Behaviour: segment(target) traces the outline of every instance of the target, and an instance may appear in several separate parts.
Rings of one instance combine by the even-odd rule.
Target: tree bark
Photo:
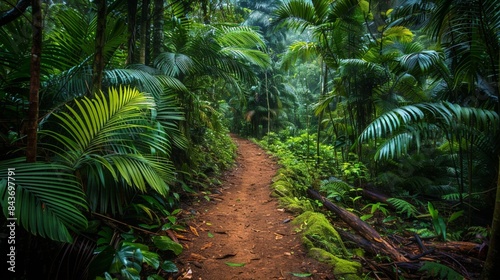
[[[493,218],[491,231],[491,235],[489,243],[489,248],[482,275],[482,279],[492,279],[500,274],[500,255],[500,170],[497,169],[498,174],[497,185],[496,197]],[[500,155],[499,157],[499,169],[500,169]]]
[[[146,64],[146,60],[148,45],[147,40],[148,42],[149,18],[149,12],[150,0],[143,0],[142,8],[141,13],[140,34],[140,40],[139,59],[139,63],[144,64]]]
[[[135,49],[136,33],[136,24],[137,8],[138,0],[128,0],[128,47],[127,64],[131,64],[136,62]]]
[[[106,9],[106,0],[96,0],[97,12],[97,26],[95,40],[95,53],[94,57],[93,70],[92,85],[93,89],[91,93],[90,92],[90,97],[93,97],[95,93],[100,91],[102,88],[102,84],[104,68],[105,64],[104,57],[105,35],[106,27],[106,18],[107,14]]]
[[[154,59],[163,52],[164,32],[164,0],[154,0],[153,21],[153,39],[152,58]]]
[[[22,15],[30,4],[31,4],[31,0],[19,0],[16,5],[16,6],[9,10],[8,11],[0,12],[0,27],[16,19]]]
[[[41,9],[41,0],[32,0],[32,31],[33,33],[30,68],[30,85],[29,106],[28,121],[27,138],[26,161],[29,162],[36,162],[37,152],[37,133],[38,127],[39,105],[40,76],[41,62],[42,36],[42,22],[43,24]]]

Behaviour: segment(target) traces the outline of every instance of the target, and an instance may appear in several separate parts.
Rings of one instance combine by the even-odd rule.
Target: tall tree
[[[163,46],[164,42],[164,9],[165,11],[164,4],[165,4],[164,0],[154,0],[153,17],[153,24],[152,57],[155,58],[164,50]]]
[[[150,0],[142,0],[141,12],[140,23],[140,30],[139,59],[138,63],[145,64],[149,64],[149,56],[148,52],[149,48],[149,29],[150,19],[149,15],[150,7]]]
[[[128,47],[127,64],[131,64],[136,62],[136,49],[135,45],[136,45],[137,26],[136,22],[138,0],[128,0],[127,6],[128,8],[128,43]]]
[[[29,107],[26,158],[27,162],[35,162],[37,155],[37,134],[38,128],[39,106],[40,77],[41,65],[42,39],[42,27],[43,21],[41,7],[41,0],[32,0],[32,19],[33,41],[32,49],[31,53],[30,84]]]
[[[89,96],[93,96],[94,94],[102,89],[103,74],[105,65],[104,50],[105,43],[106,39],[106,31],[107,13],[106,0],[96,0],[97,18],[97,26],[95,40],[95,51],[93,67],[92,90]]]

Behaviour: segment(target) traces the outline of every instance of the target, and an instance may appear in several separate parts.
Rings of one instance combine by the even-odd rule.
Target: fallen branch
[[[335,213],[354,230],[369,243],[365,246],[373,247],[368,251],[381,252],[397,262],[406,262],[410,261],[391,244],[383,239],[377,231],[354,214],[336,205],[321,195],[316,190],[309,188],[307,191],[309,195],[313,198],[321,201],[326,208]]]

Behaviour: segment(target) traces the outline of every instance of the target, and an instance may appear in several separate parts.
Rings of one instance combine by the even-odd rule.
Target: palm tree
[[[186,120],[184,132],[189,137],[189,129],[195,129],[201,126],[210,127],[214,125],[210,116],[214,116],[211,104],[215,104],[221,95],[213,95],[213,91],[225,93],[228,84],[237,92],[241,92],[238,83],[243,82],[251,83],[256,80],[253,67],[267,67],[269,63],[269,57],[259,49],[264,49],[264,43],[261,36],[251,28],[243,26],[213,26],[207,25],[199,26],[183,17],[181,12],[178,19],[172,20],[171,32],[167,33],[166,40],[166,51],[160,54],[154,61],[154,65],[162,74],[176,78],[185,83],[188,91],[180,95],[180,100],[185,112]],[[214,89],[212,85],[218,85],[222,84],[221,88]]]
[[[355,57],[358,53],[361,36],[359,35],[362,30],[362,22],[356,19],[356,14],[360,12],[361,7],[357,1],[351,1],[347,0],[334,2],[322,0],[309,1],[294,0],[283,4],[275,11],[276,17],[275,23],[277,26],[284,25],[294,30],[303,32],[309,29],[312,33],[314,47],[300,48],[298,50],[314,50],[321,58],[322,84],[320,98],[321,99],[326,95],[329,89],[328,84],[330,69],[336,69],[339,65],[340,58]],[[321,136],[321,131],[323,115],[323,109],[318,112],[319,118],[317,136],[317,145],[316,150],[318,161],[320,157],[319,147]],[[301,44],[307,47],[310,43]]]
[[[88,209],[93,212],[119,214],[135,192],[153,191],[164,197],[168,197],[170,190],[169,185],[175,177],[169,156],[171,143],[164,128],[172,125],[172,120],[181,120],[180,115],[176,115],[167,98],[163,103],[156,103],[154,97],[130,88],[121,88],[117,90],[110,90],[105,96],[102,92],[92,99],[75,100],[73,106],[66,105],[66,110],[55,114],[49,119],[49,123],[54,122],[53,129],[46,129],[39,132],[43,138],[43,150],[53,163],[24,164],[17,158],[0,162],[2,166],[15,168],[18,173],[16,177],[16,215],[19,219],[20,224],[33,234],[69,243],[72,239],[68,229],[77,230],[86,229],[86,219],[81,214]],[[8,216],[6,199],[11,193],[7,180],[2,180],[0,191],[4,213]],[[46,173],[47,169],[54,173]],[[46,215],[41,212],[51,213]]]
[[[500,9],[495,1],[485,1],[481,0],[476,2],[464,1],[446,1],[431,1],[434,5],[433,13],[426,27],[430,34],[441,43],[450,59],[450,68],[453,75],[453,90],[445,98],[459,102],[464,102],[472,106],[480,106],[491,109],[500,114],[500,107],[498,103],[500,93],[499,82],[499,60],[500,40],[498,30],[500,22]],[[482,277],[490,280],[498,271],[496,265],[500,260],[500,218],[500,181],[497,181],[497,194],[494,212],[490,246]],[[500,163],[500,154],[497,150],[496,154],[499,158],[499,164],[496,169],[498,173]]]

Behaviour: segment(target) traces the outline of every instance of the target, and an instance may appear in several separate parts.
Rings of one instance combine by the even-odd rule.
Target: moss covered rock
[[[315,259],[332,265],[334,274],[336,277],[346,279],[362,279],[358,276],[361,275],[361,265],[360,263],[344,259],[350,257],[350,254],[345,247],[338,233],[323,214],[310,211],[307,211],[294,219],[294,223],[298,228],[302,234],[302,240],[303,242],[309,250],[309,252]]]

